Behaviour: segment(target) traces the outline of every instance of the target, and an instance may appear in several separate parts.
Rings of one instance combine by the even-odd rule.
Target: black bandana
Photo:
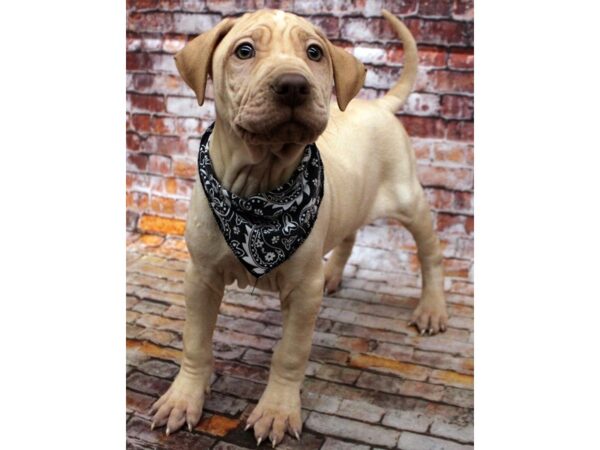
[[[198,165],[200,180],[217,223],[227,243],[241,263],[257,278],[263,276],[288,259],[307,238],[316,220],[324,188],[324,175],[323,166],[316,144],[310,144],[305,147],[303,158],[289,180],[284,184],[268,192],[257,194],[247,198],[240,197],[224,188],[216,178],[209,155],[209,138],[214,126],[214,122],[202,136],[198,158]]]

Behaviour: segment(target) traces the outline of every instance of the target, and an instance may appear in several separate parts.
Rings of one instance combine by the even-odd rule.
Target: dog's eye
[[[255,50],[253,46],[251,44],[247,43],[242,43],[237,47],[235,51],[235,55],[240,59],[242,59],[242,60],[251,58],[255,56]]]
[[[309,58],[310,59],[314,61],[319,61],[322,57],[323,53],[320,47],[314,44],[313,44],[309,46],[307,50],[307,54]]]

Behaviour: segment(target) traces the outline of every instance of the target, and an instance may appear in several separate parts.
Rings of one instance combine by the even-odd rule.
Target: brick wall
[[[225,17],[264,7],[280,8],[301,15],[322,28],[333,42],[348,49],[367,65],[368,71],[365,86],[360,95],[364,98],[374,98],[382,95],[399,77],[402,65],[402,49],[392,30],[380,15],[381,8],[386,8],[404,20],[417,40],[420,54],[420,71],[415,90],[398,116],[409,132],[418,160],[419,177],[426,189],[444,248],[449,288],[456,291],[473,291],[461,280],[470,279],[473,237],[473,0],[416,0],[398,1],[380,0],[344,1],[326,0],[302,1],[296,0],[260,1],[127,0],[127,230],[153,234],[182,234],[196,169],[195,159],[202,131],[214,118],[213,96],[209,85],[206,102],[199,108],[192,92],[179,77],[172,56],[196,35],[209,29]],[[417,268],[412,239],[402,228],[380,222],[366,228],[359,234],[358,245],[363,247],[352,257],[364,260],[367,266],[377,260],[377,252],[399,248],[405,249],[393,270],[413,271]]]

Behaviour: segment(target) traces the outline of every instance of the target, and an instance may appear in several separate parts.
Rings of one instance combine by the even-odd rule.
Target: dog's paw
[[[193,378],[180,373],[165,394],[160,397],[152,406],[150,410],[150,414],[154,414],[151,423],[151,429],[166,425],[165,433],[168,435],[176,431],[186,424],[189,431],[199,422],[201,415],[207,389],[207,382],[203,379]]]
[[[300,395],[299,388],[295,387],[272,386],[268,385],[258,404],[248,418],[246,424],[246,430],[253,427],[257,445],[269,438],[273,448],[283,440],[286,431],[295,438],[299,439],[302,427]]]
[[[420,335],[433,335],[446,330],[447,326],[448,317],[444,300],[429,301],[422,300],[415,309],[408,326],[415,325]]]

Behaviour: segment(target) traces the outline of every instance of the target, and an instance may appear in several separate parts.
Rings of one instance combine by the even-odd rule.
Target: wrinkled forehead
[[[311,23],[304,19],[295,15],[278,10],[262,10],[252,13],[248,13],[239,18],[229,34],[232,39],[238,39],[242,37],[249,37],[258,43],[267,45],[274,40],[278,41],[283,38],[299,38],[302,40],[312,38],[324,44],[324,35],[314,27]]]

